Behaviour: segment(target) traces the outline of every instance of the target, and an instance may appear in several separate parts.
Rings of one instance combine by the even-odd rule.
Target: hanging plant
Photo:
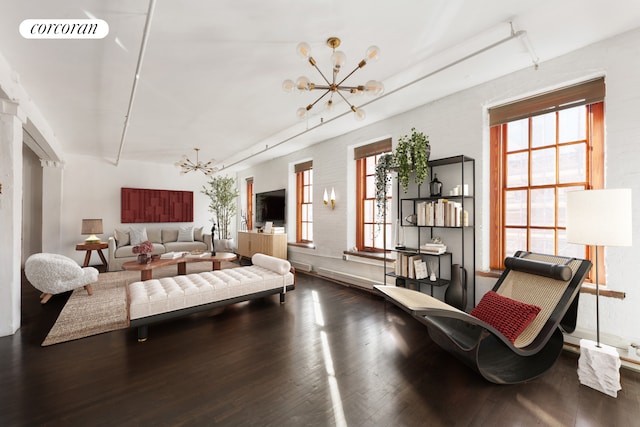
[[[387,192],[388,187],[391,181],[391,177],[388,173],[391,169],[395,167],[394,160],[394,156],[391,154],[385,154],[380,157],[376,165],[375,175],[376,197],[376,204],[378,215],[380,218],[386,208]]]
[[[416,184],[421,185],[427,177],[429,172],[428,161],[430,153],[430,146],[428,138],[423,132],[417,132],[413,127],[411,135],[404,135],[399,138],[397,147],[394,153],[394,161],[398,168],[398,180],[405,193],[407,192],[411,173],[415,173],[414,180]]]

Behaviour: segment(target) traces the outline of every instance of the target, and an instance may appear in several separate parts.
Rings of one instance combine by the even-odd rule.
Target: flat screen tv
[[[275,190],[256,194],[255,212],[256,220],[256,225],[263,226],[266,222],[271,221],[274,226],[284,226],[286,218],[285,216],[286,206],[285,189]]]

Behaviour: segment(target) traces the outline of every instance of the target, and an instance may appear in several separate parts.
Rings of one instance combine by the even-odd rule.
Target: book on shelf
[[[432,254],[436,255],[443,254],[445,253],[447,248],[446,245],[439,243],[425,243],[421,245],[420,246],[420,252],[423,253]]]
[[[414,259],[414,266],[415,278],[418,279],[423,279],[428,277],[428,271],[426,263],[420,259],[416,259],[415,261]]]
[[[455,227],[468,226],[468,215],[467,211],[462,209],[462,203],[452,201],[443,198],[436,201],[423,201],[417,202],[415,208],[416,212],[417,226]]]

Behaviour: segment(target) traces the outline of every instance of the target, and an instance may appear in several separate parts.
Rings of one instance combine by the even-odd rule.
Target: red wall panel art
[[[193,222],[193,192],[189,191],[159,190],[132,188],[121,188],[121,223],[152,223],[175,222]]]

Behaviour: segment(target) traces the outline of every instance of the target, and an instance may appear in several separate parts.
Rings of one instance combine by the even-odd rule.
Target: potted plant
[[[378,210],[384,209],[386,196],[386,190],[389,181],[388,172],[392,170],[397,171],[398,176],[398,180],[405,193],[407,192],[411,174],[414,173],[414,182],[420,186],[428,176],[429,172],[428,160],[430,155],[430,144],[427,136],[422,132],[417,132],[413,127],[410,135],[403,135],[398,139],[398,143],[394,152],[380,157],[376,167],[376,173],[375,177],[376,187],[376,199]]]
[[[222,251],[234,251],[234,247],[233,240],[230,236],[230,231],[231,219],[236,213],[237,206],[236,199],[239,195],[239,191],[236,186],[236,180],[231,177],[217,176],[212,178],[203,188],[201,192],[210,198],[209,210],[213,213],[212,225],[212,245]],[[219,241],[215,242],[215,231],[217,231]]]

